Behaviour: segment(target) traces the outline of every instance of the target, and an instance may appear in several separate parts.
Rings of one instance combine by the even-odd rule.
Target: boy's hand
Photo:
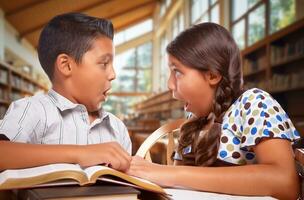
[[[121,171],[125,171],[129,169],[130,163],[132,158],[131,157],[117,142],[110,142],[106,143],[98,144],[91,145],[81,146],[80,152],[78,156],[78,162],[81,166],[86,167],[100,164],[104,164],[111,167],[112,168]]]

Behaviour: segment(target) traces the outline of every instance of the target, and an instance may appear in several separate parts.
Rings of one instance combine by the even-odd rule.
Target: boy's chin
[[[101,102],[96,105],[92,106],[92,105],[88,107],[87,108],[88,112],[94,112],[99,111],[102,107],[102,102]]]

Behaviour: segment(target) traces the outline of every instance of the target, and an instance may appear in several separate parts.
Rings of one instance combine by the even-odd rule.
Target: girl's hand
[[[126,172],[127,174],[135,176],[149,180],[156,183],[159,183],[160,177],[159,178],[160,175],[163,171],[164,170],[164,166],[158,164],[152,163],[138,156],[137,156],[132,157],[132,158],[129,170]]]

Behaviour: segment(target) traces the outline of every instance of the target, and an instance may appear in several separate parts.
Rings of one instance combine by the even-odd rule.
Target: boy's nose
[[[108,77],[110,81],[114,80],[116,78],[116,74],[115,71],[113,67],[111,67],[111,71],[109,72],[109,76]]]

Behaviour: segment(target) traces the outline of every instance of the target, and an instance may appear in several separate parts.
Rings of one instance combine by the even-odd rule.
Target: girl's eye
[[[175,69],[173,70],[175,77],[178,77],[182,75],[182,74],[179,70]]]

